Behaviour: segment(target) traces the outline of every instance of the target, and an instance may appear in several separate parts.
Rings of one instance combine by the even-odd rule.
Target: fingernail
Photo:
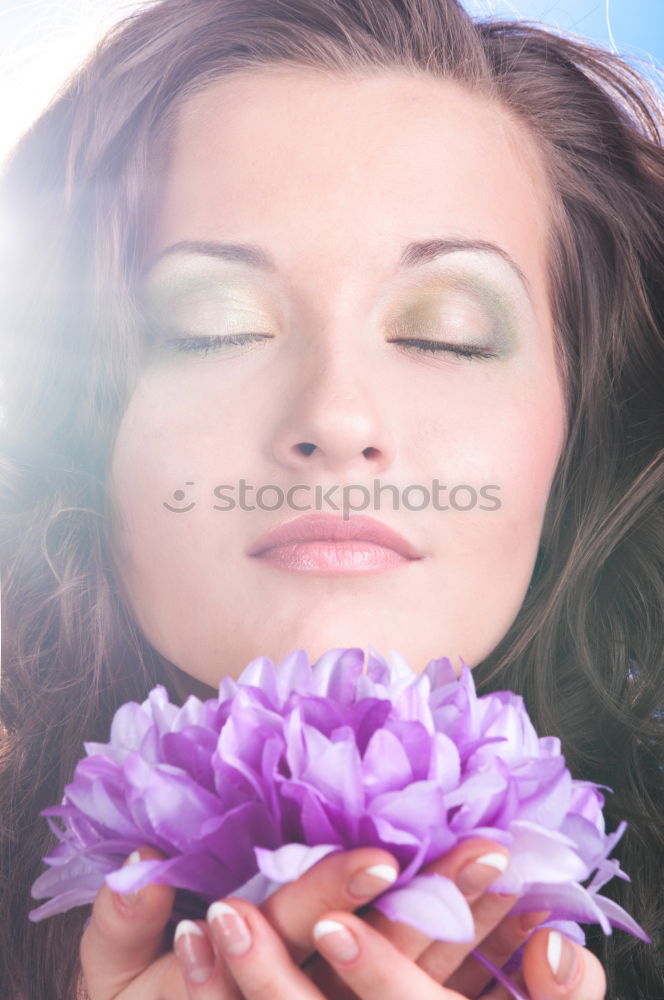
[[[579,962],[576,950],[571,941],[557,930],[552,930],[549,934],[547,944],[547,960],[556,983],[563,986],[570,985],[576,976]]]
[[[353,876],[348,885],[348,890],[351,895],[357,898],[363,898],[374,897],[382,892],[397,879],[399,872],[394,866],[387,864],[378,864],[359,871]]]
[[[464,894],[468,894],[482,891],[486,888],[495,880],[497,876],[505,871],[508,865],[508,858],[497,852],[493,852],[481,856],[471,861],[460,870],[456,877],[456,884]]]
[[[203,931],[197,924],[190,920],[181,920],[176,927],[174,938],[174,950],[186,976],[190,982],[197,984],[205,982],[212,974],[214,970],[214,963],[210,955],[210,950]]]
[[[129,894],[116,893],[124,906],[133,908],[138,902],[140,895],[140,890]],[[139,850],[134,850],[125,860],[122,865],[122,867],[141,861],[141,858]]]
[[[313,931],[314,937],[324,955],[334,961],[341,963],[347,963],[356,958],[359,953],[359,948],[357,942],[346,926],[336,921],[323,919],[315,924]]]
[[[251,946],[252,942],[251,934],[246,923],[233,907],[223,902],[215,902],[207,909],[207,920],[215,932],[216,938],[225,954],[236,957],[245,954]]]

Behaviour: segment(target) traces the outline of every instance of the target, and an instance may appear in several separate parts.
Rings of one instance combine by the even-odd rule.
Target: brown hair
[[[501,105],[533,137],[543,157],[556,201],[549,246],[551,301],[568,404],[569,436],[552,486],[532,586],[508,634],[474,672],[479,691],[508,687],[522,694],[539,733],[558,735],[573,775],[610,786],[605,813],[612,829],[622,817],[631,824],[615,852],[633,881],[613,880],[604,891],[628,909],[654,939],[650,947],[624,933],[589,933],[588,943],[607,969],[609,1000],[649,1000],[664,995],[664,903],[660,887],[664,844],[662,725],[657,715],[664,688],[664,510],[664,344],[662,234],[664,219],[661,103],[640,74],[617,55],[525,22],[471,19],[454,0],[156,0],[115,25],[14,149],[0,194],[11,237],[0,264],[2,423],[0,427],[0,539],[3,653],[0,728],[0,913],[0,996],[13,1000],[75,1000],[79,972],[78,944],[89,905],[36,924],[29,922],[30,889],[54,840],[39,810],[60,800],[86,741],[106,741],[113,712],[124,700],[142,700],[157,682],[181,697],[181,673],[146,642],[125,606],[110,568],[105,477],[113,440],[141,366],[144,336],[132,286],[144,253],[153,205],[151,175],[166,147],[177,109],[187,96],[225,74],[284,62],[336,75],[402,68],[455,80]]]

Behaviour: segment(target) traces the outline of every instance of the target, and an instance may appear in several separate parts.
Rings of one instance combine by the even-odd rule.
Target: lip
[[[350,543],[364,542],[390,550],[406,560],[422,559],[422,555],[400,533],[374,518],[361,515],[354,515],[347,519],[321,514],[300,516],[269,531],[260,537],[249,550],[248,555],[259,558],[274,549],[299,543],[316,542],[336,542],[338,548],[351,548],[352,544],[346,547],[338,544],[344,542]]]

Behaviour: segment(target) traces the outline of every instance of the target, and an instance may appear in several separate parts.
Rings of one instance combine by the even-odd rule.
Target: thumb
[[[111,1000],[115,997],[161,954],[164,941],[164,931],[171,913],[175,892],[173,887],[162,884],[149,885],[130,896],[121,896],[104,883],[95,897],[91,916],[81,939],[80,951],[81,965],[90,1000]],[[153,847],[143,847],[137,852],[133,852],[123,866],[138,860],[162,860],[165,856]]]
[[[605,972],[597,957],[559,931],[552,929],[543,929],[533,933],[525,947],[522,962],[522,971],[532,1000],[604,1000],[607,986]]]

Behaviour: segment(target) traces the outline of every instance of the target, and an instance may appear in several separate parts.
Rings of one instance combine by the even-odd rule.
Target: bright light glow
[[[12,0],[0,8],[0,132],[0,168],[14,145],[52,100],[67,79],[86,58],[102,35],[116,22],[143,4],[117,0]]]

